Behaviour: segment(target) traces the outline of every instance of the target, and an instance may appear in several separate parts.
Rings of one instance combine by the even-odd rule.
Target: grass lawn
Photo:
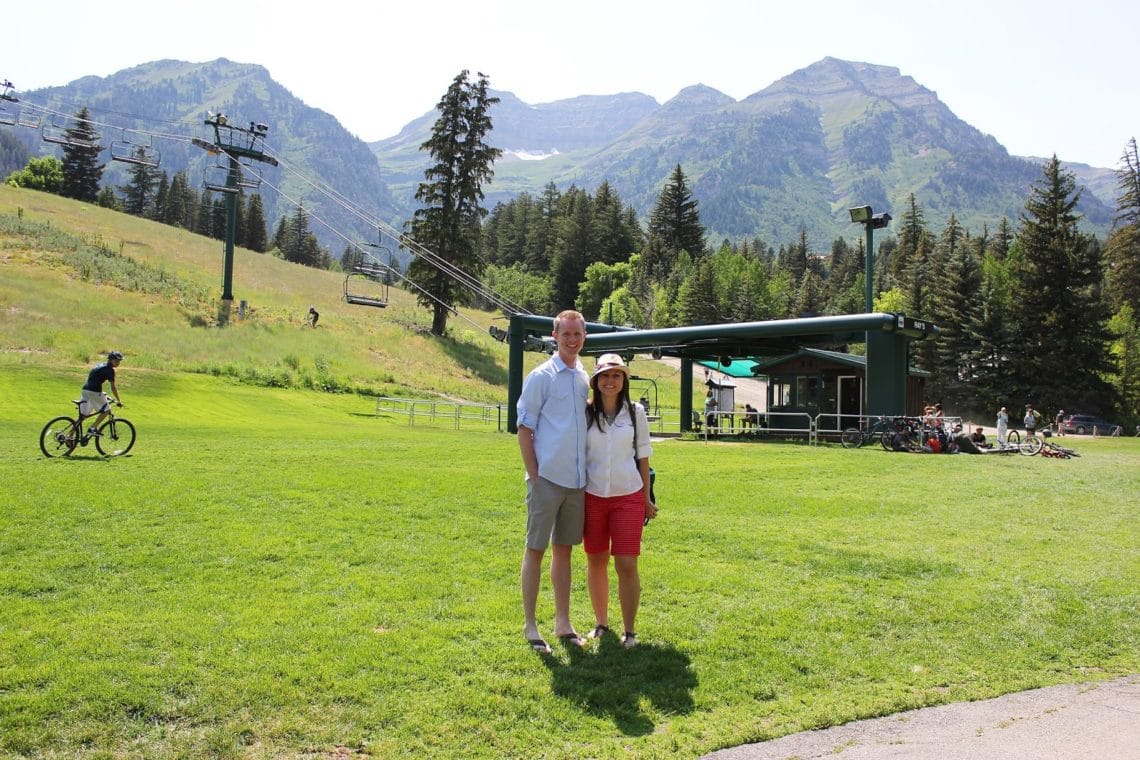
[[[106,461],[89,446],[68,459],[42,459],[36,440],[44,421],[68,409],[86,371],[6,364],[0,378],[0,679],[0,756],[58,758],[409,756],[520,757],[695,756],[714,749],[925,705],[986,697],[1049,684],[1107,678],[1140,670],[1138,630],[1140,439],[1069,440],[1084,456],[1070,461],[1012,456],[923,456],[778,443],[728,444],[670,440],[657,444],[654,459],[663,514],[645,532],[640,648],[625,652],[611,639],[586,651],[536,656],[523,643],[518,574],[523,539],[522,470],[515,439],[502,433],[407,425],[404,418],[375,417],[368,397],[238,385],[221,378],[123,366],[119,384],[140,437],[131,456]],[[573,620],[582,632],[591,627],[583,554],[575,554]],[[546,634],[552,633],[551,587],[544,577],[539,610]]]

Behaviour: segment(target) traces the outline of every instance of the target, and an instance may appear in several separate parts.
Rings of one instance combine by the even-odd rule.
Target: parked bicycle
[[[857,448],[876,441],[882,442],[884,436],[890,437],[893,433],[895,428],[895,421],[881,416],[870,425],[864,429],[852,426],[845,429],[841,435],[840,442],[844,448]],[[889,448],[889,443],[884,445]]]
[[[115,416],[113,409],[109,408],[106,418],[94,433],[86,432],[83,428],[83,421],[95,415],[84,416],[81,412],[83,401],[74,401],[77,417],[59,416],[48,422],[43,429],[40,436],[40,448],[46,457],[69,456],[77,446],[86,446],[93,439],[97,450],[104,456],[120,456],[129,452],[135,443],[136,433],[134,425],[126,419]],[[113,405],[121,407],[121,403],[117,402]]]

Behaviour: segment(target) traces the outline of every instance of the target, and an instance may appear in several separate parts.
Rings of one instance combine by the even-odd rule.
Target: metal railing
[[[809,443],[814,444],[816,440],[816,419],[806,412],[768,412],[760,411],[753,416],[758,424],[751,424],[746,413],[738,411],[730,412],[700,412],[700,430],[696,433],[707,441],[710,436],[729,435],[737,436],[754,434],[759,435],[775,434],[783,436],[806,436]],[[710,414],[716,420],[714,425],[708,425]]]
[[[408,425],[448,423],[455,429],[460,429],[462,422],[487,426],[494,425],[498,432],[505,430],[507,419],[505,404],[481,404],[440,400],[418,399],[408,399],[376,396],[376,414],[407,415]]]

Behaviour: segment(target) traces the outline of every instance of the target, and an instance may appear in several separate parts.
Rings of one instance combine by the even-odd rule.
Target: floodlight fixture
[[[883,212],[884,213],[875,214],[869,219],[869,224],[872,229],[882,229],[887,227],[892,218],[889,213]]]
[[[864,206],[849,208],[850,220],[854,223],[865,223],[872,218],[872,207],[868,205]]]

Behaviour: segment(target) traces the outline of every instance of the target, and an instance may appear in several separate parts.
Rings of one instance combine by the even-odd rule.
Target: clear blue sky
[[[431,110],[456,73],[464,68],[488,74],[492,88],[509,91],[531,104],[581,95],[640,91],[664,102],[686,86],[702,83],[739,100],[826,56],[896,67],[936,93],[959,117],[994,137],[1014,155],[1043,155],[1115,169],[1127,141],[1140,131],[1135,33],[1140,26],[1140,3],[1132,1],[964,0],[948,5],[912,2],[843,3],[821,0],[766,2],[759,0],[617,0],[564,3],[507,0],[376,3],[336,0],[298,5],[280,2],[161,3],[121,0],[108,4],[62,0],[48,3],[24,0],[6,5],[0,78],[10,79],[18,90],[65,84],[84,75],[104,75],[161,58],[200,62],[221,58],[264,65],[273,77],[307,104],[329,112],[358,137],[370,141],[393,135],[407,122]]]

